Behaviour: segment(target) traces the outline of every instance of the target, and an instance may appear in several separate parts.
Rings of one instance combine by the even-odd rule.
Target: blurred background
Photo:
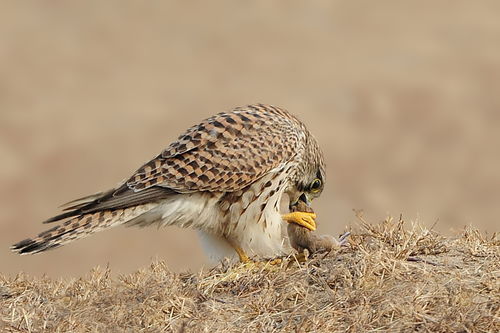
[[[57,213],[59,204],[114,186],[174,140],[184,129],[211,115],[239,105],[260,102],[285,107],[306,122],[324,149],[328,168],[328,182],[324,194],[315,204],[321,233],[339,234],[356,220],[351,209],[363,209],[369,220],[377,223],[389,214],[415,220],[449,234],[468,224],[489,232],[499,231],[500,197],[500,2],[496,1],[282,1],[203,2],[181,1],[79,1],[3,1],[0,10],[0,273],[13,275],[20,271],[51,276],[77,276],[97,265],[109,265],[114,273],[126,273],[149,264],[152,258],[164,259],[173,270],[197,269],[206,263],[193,230],[117,228],[40,255],[24,257],[13,255],[8,248],[13,243],[44,230],[41,221]]]

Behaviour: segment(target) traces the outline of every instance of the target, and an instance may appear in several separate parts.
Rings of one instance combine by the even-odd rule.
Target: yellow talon
[[[247,255],[243,249],[233,241],[227,239],[228,242],[238,255],[239,259],[241,263],[247,263],[251,262],[250,258]]]
[[[238,247],[236,247],[235,250],[237,253],[239,257],[240,262],[243,263],[248,263],[252,261],[250,259],[242,249]]]
[[[316,214],[314,213],[302,212],[294,212],[288,214],[282,215],[282,219],[288,222],[289,223],[295,223],[308,229],[311,231],[315,231],[316,229],[316,221],[315,223]]]

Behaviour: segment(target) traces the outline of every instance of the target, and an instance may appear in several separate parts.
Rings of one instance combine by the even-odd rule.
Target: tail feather
[[[11,248],[12,251],[21,255],[28,254],[33,254],[37,253],[58,247],[78,239],[84,238],[96,232],[118,225],[125,223],[130,220],[138,218],[143,214],[149,211],[154,205],[148,204],[123,209],[109,210],[96,212],[91,214],[87,214],[71,218],[62,224],[54,227],[41,233],[37,236],[31,239],[26,239],[15,244]]]
[[[136,192],[128,188],[125,184],[120,187],[106,192],[102,192],[74,200],[62,206],[64,212],[48,219],[42,223],[50,223],[59,221],[64,219],[108,210],[113,211],[138,206],[145,205],[149,203],[156,202],[172,197],[173,191],[167,188],[156,186]]]

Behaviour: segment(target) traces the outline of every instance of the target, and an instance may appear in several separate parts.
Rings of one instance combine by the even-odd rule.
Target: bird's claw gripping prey
[[[315,231],[316,229],[316,224],[315,220],[317,216],[316,215],[315,213],[303,212],[295,212],[283,215],[282,214],[282,219],[288,222],[289,223],[294,223],[306,228],[311,231]]]

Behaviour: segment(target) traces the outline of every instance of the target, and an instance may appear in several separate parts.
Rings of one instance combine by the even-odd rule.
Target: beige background
[[[329,178],[325,193],[315,204],[322,232],[337,234],[354,221],[352,208],[363,208],[373,222],[382,219],[388,213],[431,225],[439,218],[437,228],[447,233],[468,223],[485,230],[499,231],[500,167],[500,4],[496,1],[345,1],[230,1],[226,2],[108,1],[3,1],[0,9],[0,273],[14,274],[20,271],[53,276],[79,276],[95,265],[109,265],[115,272],[124,273],[145,266],[155,257],[163,259],[175,270],[199,268],[205,261],[193,231],[173,229],[115,229],[37,256],[21,257],[9,253],[9,245],[45,229],[39,222],[57,213],[59,203],[114,186],[177,137],[182,131],[203,118],[238,105],[261,102],[284,106],[304,120],[319,140],[326,154]]]

